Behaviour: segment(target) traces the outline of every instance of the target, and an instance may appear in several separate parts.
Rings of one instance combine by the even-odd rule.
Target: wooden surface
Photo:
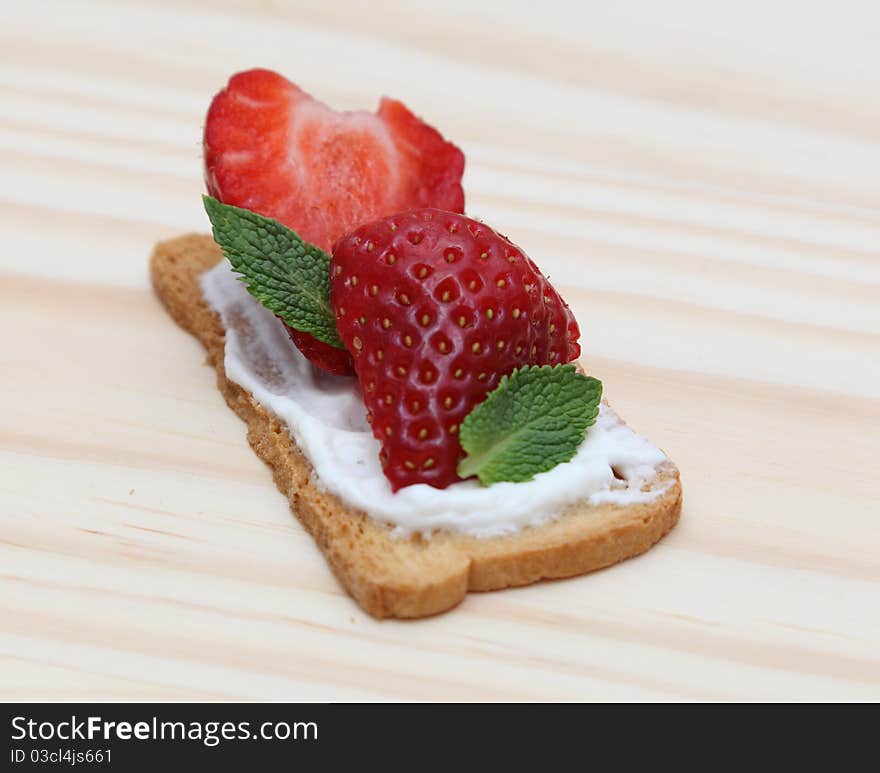
[[[880,57],[876,43],[880,12],[875,2],[605,3],[520,3],[365,4],[358,2],[0,2],[0,12],[0,574],[0,697],[8,699],[342,698],[347,697],[880,696],[880,463]],[[453,613],[418,623],[374,622],[343,593],[245,441],[243,425],[222,402],[198,344],[171,323],[149,290],[145,263],[154,240],[207,227],[200,205],[200,128],[209,99],[232,71],[256,65],[275,67],[334,106],[373,107],[382,92],[399,97],[461,145],[467,155],[468,209],[510,235],[548,272],[574,308],[584,333],[585,363],[626,419],[669,452],[682,469],[686,502],[681,524],[659,547],[640,559],[584,578],[471,597]]]

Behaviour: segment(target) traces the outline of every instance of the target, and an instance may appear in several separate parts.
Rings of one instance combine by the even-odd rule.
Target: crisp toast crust
[[[219,248],[208,235],[190,234],[157,244],[149,263],[154,290],[177,323],[200,340],[207,350],[207,361],[216,369],[218,386],[230,407],[246,422],[249,444],[271,469],[278,489],[288,497],[292,511],[312,535],[343,586],[367,612],[376,617],[416,618],[439,613],[460,603],[468,591],[485,591],[530,584],[543,579],[570,577],[599,569],[647,551],[677,523],[682,504],[678,469],[670,462],[663,465],[655,486],[669,485],[652,503],[627,505],[575,503],[551,523],[523,529],[513,535],[482,539],[451,533],[439,533],[430,538],[393,536],[390,528],[347,506],[315,484],[312,467],[290,435],[284,423],[266,411],[247,391],[225,377],[224,363],[224,330],[219,316],[204,303],[198,277],[222,258]]]

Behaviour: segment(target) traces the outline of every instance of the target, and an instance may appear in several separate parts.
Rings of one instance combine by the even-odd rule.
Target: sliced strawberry
[[[331,346],[317,339],[310,334],[293,328],[282,321],[290,338],[305,357],[318,367],[332,374],[345,376],[354,374],[352,357],[347,350]]]
[[[210,105],[204,135],[205,172],[208,191],[222,202],[246,208],[281,221],[306,240],[328,251],[339,238],[365,222],[405,209],[430,206],[458,212],[463,211],[464,201],[461,180],[465,160],[460,150],[411,113],[401,102],[383,98],[376,114],[365,111],[336,112],[273,71],[257,69],[235,74]]]
[[[429,209],[390,216],[363,226],[336,244],[331,263],[331,299],[336,315],[338,333],[352,354],[375,437],[381,441],[383,469],[394,490],[420,482],[442,489],[457,480],[457,465],[462,453],[457,432],[464,418],[498,383],[500,377],[526,364],[563,364],[579,357],[579,328],[567,305],[535,265],[517,246],[484,224],[458,214]]]

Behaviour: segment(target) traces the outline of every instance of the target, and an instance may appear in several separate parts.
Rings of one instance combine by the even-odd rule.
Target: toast
[[[226,377],[224,367],[224,328],[218,315],[203,300],[198,277],[222,259],[220,250],[209,235],[190,234],[157,244],[150,260],[151,279],[156,293],[175,321],[201,341],[207,351],[207,362],[216,369],[218,386],[228,404],[248,426],[247,439],[260,458],[271,468],[277,488],[288,497],[290,507],[320,547],[337,578],[356,601],[373,617],[419,618],[448,610],[463,600],[468,591],[487,591],[530,584],[543,579],[565,578],[599,569],[647,551],[677,523],[681,507],[681,489],[678,470],[672,462],[664,462],[651,486],[661,491],[652,502],[631,505],[574,503],[554,520],[501,537],[481,538],[446,532],[405,537],[393,534],[391,528],[348,506],[316,485],[311,465],[281,421],[269,413],[246,391]]]

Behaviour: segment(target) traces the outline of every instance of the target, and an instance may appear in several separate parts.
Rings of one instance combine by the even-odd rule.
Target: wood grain
[[[440,3],[274,2],[171,0],[118,3],[0,3],[0,331],[0,697],[7,699],[272,699],[374,697],[880,696],[880,539],[877,528],[880,432],[880,56],[874,40],[880,17],[876,3],[743,2],[726,9],[700,2],[541,3]],[[207,102],[232,71],[257,64],[277,68],[323,99],[343,107],[372,107],[383,92],[399,97],[461,145],[467,154],[468,209],[510,235],[547,271],[573,306],[584,331],[585,365],[601,379],[623,417],[668,451],[681,467],[686,501],[681,524],[659,547],[640,559],[584,578],[471,597],[452,614],[418,623],[374,622],[345,595],[245,442],[243,425],[224,405],[197,343],[174,326],[149,291],[145,262],[155,240],[207,226],[200,205],[200,128]]]

